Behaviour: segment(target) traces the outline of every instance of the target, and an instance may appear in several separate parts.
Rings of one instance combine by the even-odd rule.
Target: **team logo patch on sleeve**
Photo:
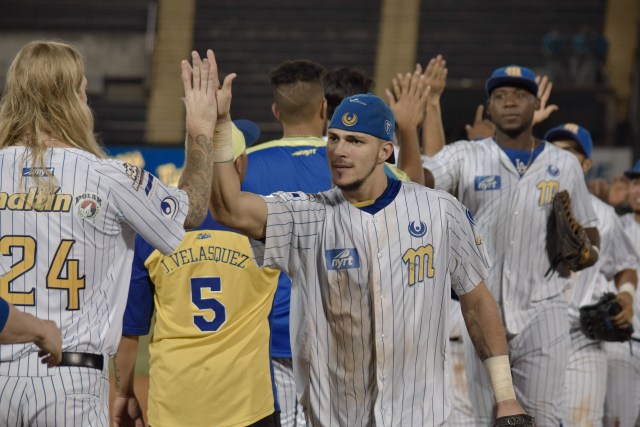
[[[76,197],[75,200],[76,214],[85,219],[93,219],[99,215],[101,206],[101,198],[95,194],[91,193],[85,193]]]
[[[501,187],[501,178],[498,174],[493,176],[476,176],[474,180],[474,185],[475,191],[482,191],[499,190]]]
[[[416,224],[416,221],[411,221],[409,225],[408,230],[411,236],[418,238],[420,238],[424,236],[427,232],[427,226],[424,222],[420,221],[419,224]]]
[[[166,218],[173,219],[175,218],[179,209],[179,203],[176,198],[172,196],[168,196],[161,200],[161,205],[160,205],[162,213]]]
[[[355,248],[345,248],[343,249],[333,249],[325,251],[325,259],[329,270],[334,270],[353,269],[360,268],[360,262],[358,253]]]
[[[135,191],[138,191],[144,179],[146,172],[142,169],[138,168],[138,167],[128,163],[123,163],[125,168],[125,172],[129,178],[133,181],[132,187],[133,187]]]

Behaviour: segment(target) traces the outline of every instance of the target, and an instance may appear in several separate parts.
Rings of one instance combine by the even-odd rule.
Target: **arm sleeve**
[[[452,260],[449,265],[449,272],[451,276],[452,289],[456,294],[461,295],[468,293],[488,277],[489,260],[483,240],[478,231],[472,214],[464,205],[452,200],[448,212],[448,226],[449,248]]]
[[[611,223],[612,227],[608,251],[609,255],[605,257],[605,261],[600,270],[608,280],[612,280],[616,274],[626,269],[636,269],[640,264],[640,259],[629,236],[624,232],[620,218],[615,213],[612,208]]]
[[[9,314],[9,311],[10,307],[8,302],[2,298],[0,296],[0,333],[1,333],[5,326],[7,322]]]
[[[458,186],[460,178],[460,173],[463,163],[464,155],[468,141],[459,141],[454,143],[445,145],[434,157],[422,156],[422,164],[424,169],[428,169],[432,174],[435,180],[435,188],[451,193],[455,192]]]
[[[325,217],[324,204],[316,199],[322,196],[302,193],[289,193],[279,192],[264,198],[268,208],[268,215],[265,241],[251,240],[256,262],[260,267],[272,267],[280,270],[292,277],[298,272],[301,265],[301,258],[310,251],[314,252]]]
[[[123,319],[122,335],[140,336],[149,334],[151,324],[151,320],[154,309],[154,287],[149,275],[145,262],[149,255],[153,252],[153,248],[139,236],[136,236],[136,240],[129,291],[128,297]]]
[[[183,191],[166,185],[150,173],[131,165],[112,159],[105,171],[112,184],[112,196],[119,213],[121,220],[127,223],[148,242],[164,254],[168,254],[179,245],[185,234],[184,223],[189,207],[188,195]]]

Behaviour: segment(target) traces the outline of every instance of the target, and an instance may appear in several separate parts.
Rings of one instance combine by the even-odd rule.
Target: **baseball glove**
[[[529,427],[535,427],[536,425],[534,417],[529,415],[523,414],[518,414],[520,415],[515,415],[500,417],[495,420],[494,427],[510,427],[514,426]]]
[[[633,328],[631,325],[625,328],[620,328],[613,323],[611,317],[619,313],[622,309],[616,298],[615,294],[609,292],[604,294],[596,303],[591,305],[580,307],[580,327],[582,332],[589,338],[595,340],[618,342],[629,341],[633,332]]]
[[[545,277],[552,275],[554,270],[558,272],[561,277],[569,277],[572,271],[580,271],[588,266],[591,244],[584,229],[573,216],[569,194],[564,190],[555,195],[547,227],[547,239],[546,248],[550,263],[550,269],[545,273]]]

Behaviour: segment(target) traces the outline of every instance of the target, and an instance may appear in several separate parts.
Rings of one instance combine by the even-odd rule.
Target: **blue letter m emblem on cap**
[[[344,249],[334,249],[325,251],[325,258],[329,270],[354,269],[360,267],[360,261],[356,248],[346,248]]]

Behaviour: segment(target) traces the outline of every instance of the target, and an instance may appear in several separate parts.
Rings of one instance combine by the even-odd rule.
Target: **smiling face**
[[[367,185],[372,175],[380,173],[384,174],[383,164],[393,151],[391,142],[385,141],[368,134],[357,132],[351,132],[339,129],[331,128],[328,132],[327,155],[333,181],[335,185],[345,192],[357,192]]]
[[[489,98],[488,103],[488,111],[491,119],[498,129],[509,136],[514,137],[520,134],[532,126],[534,113],[539,104],[538,99],[531,93],[525,89],[514,87],[505,86],[494,89]]]

